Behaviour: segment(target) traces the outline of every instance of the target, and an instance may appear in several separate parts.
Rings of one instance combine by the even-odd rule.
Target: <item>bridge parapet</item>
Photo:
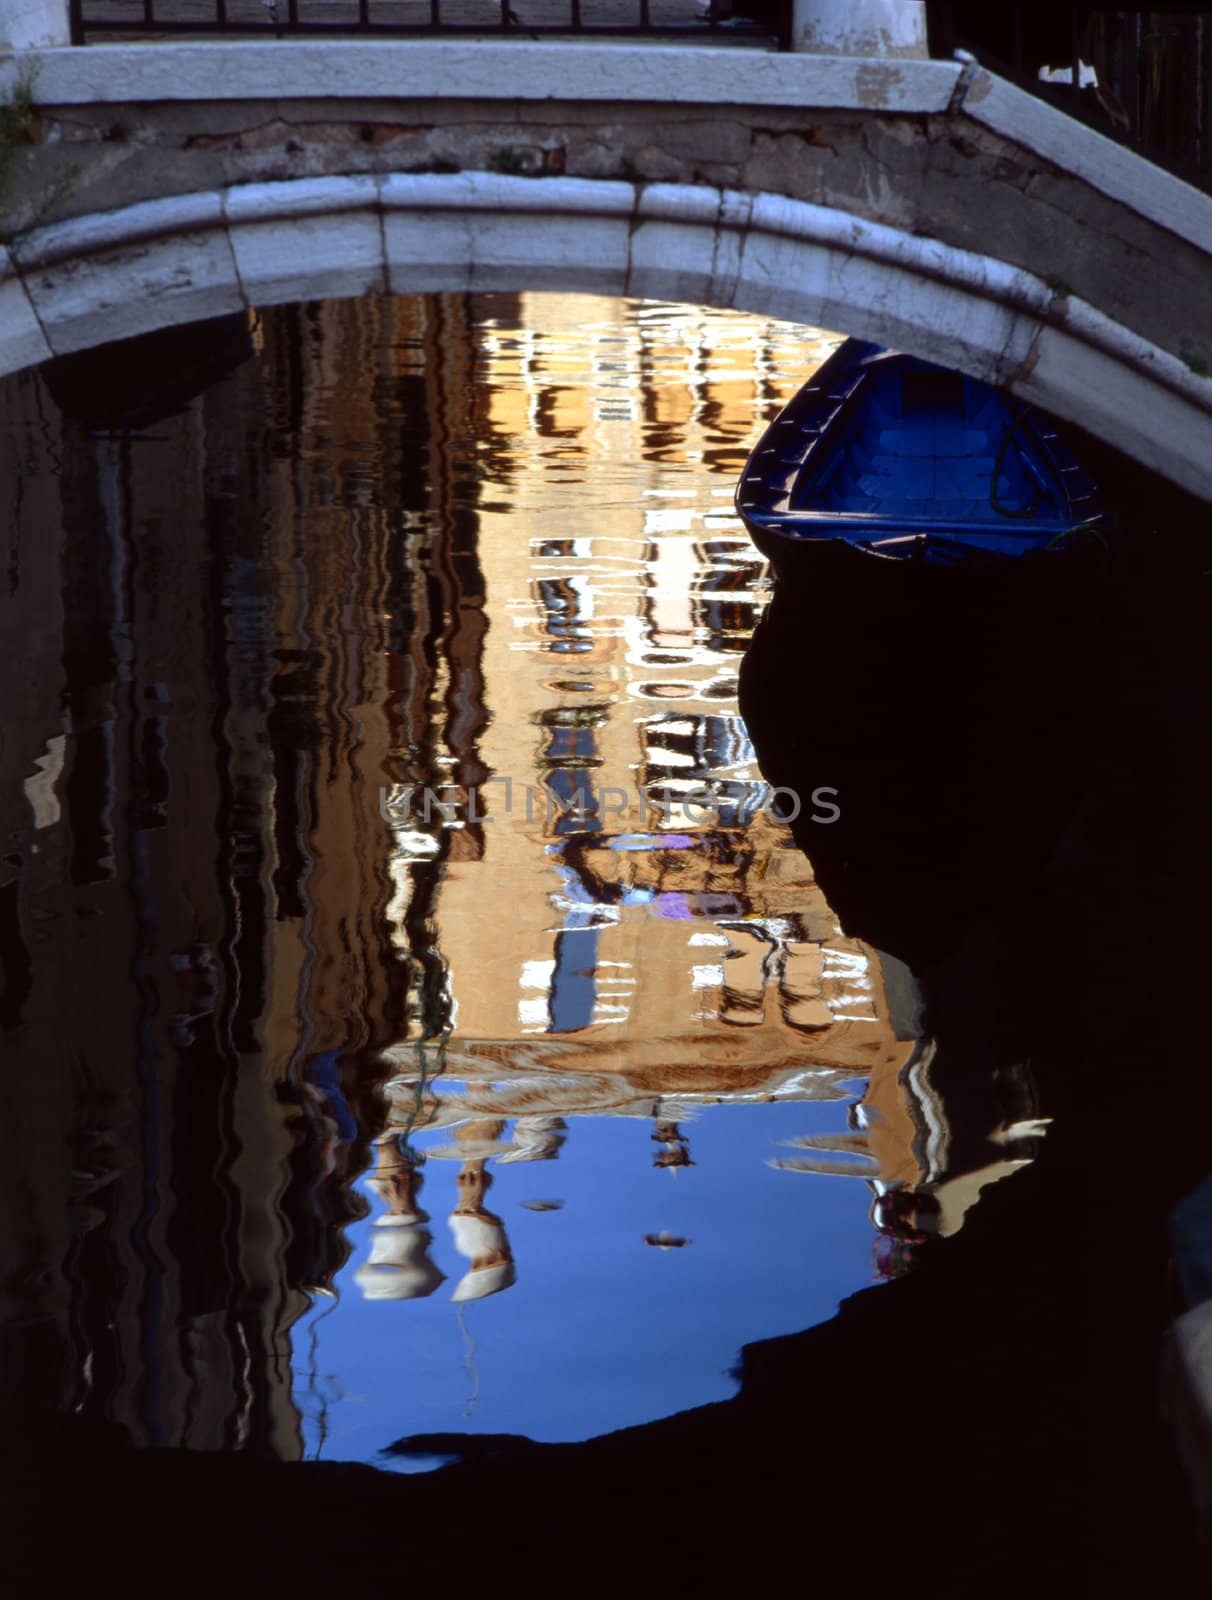
[[[34,91],[45,142],[24,152],[17,224],[3,295],[11,308],[8,367],[154,325],[268,299],[420,288],[578,286],[738,305],[899,343],[1007,385],[1131,451],[1187,487],[1212,499],[1212,303],[1204,292],[1212,249],[1212,200],[971,64],[554,44],[276,42],[46,51]],[[274,281],[248,268],[254,235],[286,225],[290,271]],[[27,226],[64,171],[76,174],[40,227]],[[209,261],[225,286],[217,299],[197,296]],[[303,181],[343,179],[338,193]]]

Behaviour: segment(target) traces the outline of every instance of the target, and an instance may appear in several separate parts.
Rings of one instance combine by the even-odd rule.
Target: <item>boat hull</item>
[[[1036,565],[1049,571],[1102,550],[1109,517],[1096,485],[1053,420],[976,380],[906,355],[848,339],[769,425],[747,463],[736,492],[736,507],[751,537],[780,574],[811,573],[822,547],[845,545],[874,565],[1003,575],[1010,567]]]

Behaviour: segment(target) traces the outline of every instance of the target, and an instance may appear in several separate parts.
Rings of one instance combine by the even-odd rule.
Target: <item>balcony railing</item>
[[[171,37],[235,37],[490,36],[515,38],[609,36],[785,48],[789,37],[791,0],[745,0],[733,15],[730,0],[535,0],[489,0],[70,0],[73,43]]]

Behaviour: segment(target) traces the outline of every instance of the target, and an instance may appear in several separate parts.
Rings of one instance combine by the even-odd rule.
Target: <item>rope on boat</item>
[[[998,498],[997,486],[1005,457],[1012,439],[1026,418],[1028,407],[1022,406],[1005,430],[994,465],[990,483],[990,504],[997,513],[1011,519],[1019,519],[1032,515],[1037,511],[1044,496],[1044,486],[1038,483],[1036,497],[1031,504],[1015,509],[1007,508]]]

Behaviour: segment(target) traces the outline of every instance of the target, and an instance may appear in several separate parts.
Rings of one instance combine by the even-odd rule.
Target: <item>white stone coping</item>
[[[850,108],[922,114],[946,110],[961,69],[950,62],[827,57],[807,54],[636,44],[382,38],[143,43],[50,49],[39,52],[34,97],[40,105],[230,100],[387,99],[393,100],[464,99],[744,105],[799,108]],[[11,79],[15,68],[0,64],[0,89]]]
[[[1184,363],[1075,296],[1059,293],[1018,267],[840,211],[787,197],[685,184],[644,184],[583,178],[514,178],[497,173],[391,173],[247,184],[145,202],[41,227],[14,244],[11,254],[21,272],[150,240],[233,224],[286,221],[360,211],[488,211],[660,221],[728,229],[754,229],[777,237],[800,238],[904,270],[1060,326],[1106,353],[1149,371],[1155,382],[1212,411],[1212,381],[1195,375]]]
[[[1087,304],[1001,262],[803,201],[706,187],[470,173],[365,175],[251,184],[139,204],[35,229],[0,255],[0,372],[163,326],[260,305],[314,297],[468,289],[565,289],[732,306],[805,323],[843,328],[972,372],[1088,428],[1204,498],[1212,501],[1212,381]]]
[[[111,249],[123,248],[137,242],[222,226],[224,219],[223,197],[215,191],[206,191],[139,203],[116,210],[86,215],[37,229],[10,243],[10,253],[23,271],[70,259],[83,259]]]
[[[1207,252],[1212,252],[1212,198],[1032,94],[979,68],[968,83],[962,102],[963,114],[1060,168],[1151,221]]]
[[[510,102],[613,102],[863,111],[911,115],[952,113],[970,119],[1071,174],[1144,218],[1212,253],[1212,198],[1031,94],[970,63],[878,59],[630,44],[477,40],[328,39],[145,43],[49,49],[38,52],[34,97],[39,106],[263,100],[496,100]],[[19,57],[0,58],[0,93],[14,82]]]
[[[1195,375],[1184,362],[1120,325],[1085,301],[1052,289],[1040,279],[1008,264],[830,208],[773,195],[676,184],[647,184],[565,177],[527,178],[480,172],[449,174],[356,175],[249,184],[147,202],[52,224],[17,240],[0,268],[0,277],[85,258],[146,241],[216,229],[372,211],[486,213],[514,216],[583,216],[704,226],[798,239],[896,268],[1065,329],[1073,336],[1142,371],[1154,381],[1212,414],[1212,380]]]

